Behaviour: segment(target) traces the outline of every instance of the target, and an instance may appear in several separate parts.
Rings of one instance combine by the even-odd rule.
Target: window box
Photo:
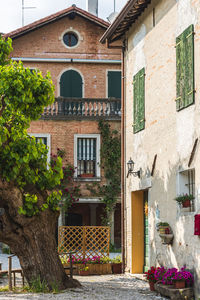
[[[89,178],[94,177],[94,174],[92,173],[84,173],[86,174],[81,174],[80,177],[83,178]]]

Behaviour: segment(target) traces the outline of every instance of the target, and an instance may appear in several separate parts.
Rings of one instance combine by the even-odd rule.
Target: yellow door
[[[135,191],[137,192],[132,192],[132,273],[143,273],[144,261],[144,208],[143,191]]]

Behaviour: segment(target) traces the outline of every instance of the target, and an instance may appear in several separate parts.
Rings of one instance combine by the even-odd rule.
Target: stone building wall
[[[131,156],[136,164],[134,170],[142,169],[142,179],[129,176],[126,180],[126,209],[125,213],[126,225],[126,256],[127,270],[132,270],[132,217],[131,192],[148,189],[149,198],[148,200],[149,208],[148,212],[149,228],[150,265],[159,265],[181,267],[185,264],[190,269],[194,270],[196,281],[196,294],[200,295],[200,238],[194,235],[194,215],[200,212],[200,166],[199,145],[198,143],[190,169],[195,169],[195,189],[194,212],[182,212],[180,208],[174,199],[181,190],[179,179],[179,171],[188,170],[188,164],[195,140],[200,135],[200,104],[199,100],[200,94],[200,60],[199,56],[200,40],[200,23],[199,2],[187,0],[163,0],[159,1],[153,0],[142,15],[132,26],[127,33],[128,45],[126,52],[126,105],[125,109],[126,123],[126,142],[125,146],[126,152],[125,163]],[[182,33],[190,24],[194,24],[195,82],[195,104],[176,112],[176,37]],[[145,129],[133,135],[133,76],[145,66]],[[174,240],[172,245],[163,245],[156,226],[159,221],[169,222],[174,234]],[[154,157],[157,153],[157,159],[153,177],[150,176]]]

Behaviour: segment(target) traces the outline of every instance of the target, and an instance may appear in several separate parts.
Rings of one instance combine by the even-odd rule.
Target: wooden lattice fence
[[[75,256],[78,258],[90,258],[94,256],[98,256],[102,257],[109,256],[110,229],[109,227],[105,226],[60,226],[58,232],[58,252],[61,254],[72,252],[76,252]]]

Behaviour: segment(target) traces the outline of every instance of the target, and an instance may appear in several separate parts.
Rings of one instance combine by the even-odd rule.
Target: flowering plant
[[[156,281],[162,281],[163,284],[167,285],[171,285],[175,282],[173,281],[178,281],[185,280],[188,286],[192,285],[194,280],[193,277],[193,275],[188,271],[187,271],[185,266],[178,270],[177,268],[173,268],[165,269],[164,267],[158,268],[157,269],[155,272],[154,276]]]
[[[90,258],[78,258],[73,255],[72,256],[72,264],[84,264],[82,265],[91,264],[104,264],[110,262],[110,258],[108,257],[103,257],[105,258],[98,256],[94,256]],[[61,262],[64,263],[70,263],[70,259],[66,256],[62,257],[61,258]]]
[[[83,266],[85,267],[81,267],[80,270],[81,271],[88,271],[89,269],[89,267],[87,266]]]
[[[191,194],[184,194],[177,196],[174,200],[178,202],[178,203],[182,203],[186,201],[187,200],[193,200],[194,198],[195,197]]]
[[[154,282],[155,283],[157,281],[155,277],[156,268],[152,266],[147,272],[146,271],[144,276],[148,279],[147,280],[150,282]]]

